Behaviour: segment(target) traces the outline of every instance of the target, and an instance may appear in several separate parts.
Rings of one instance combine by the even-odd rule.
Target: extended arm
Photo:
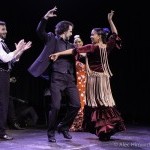
[[[69,49],[64,51],[56,53],[55,53],[49,56],[50,59],[54,61],[56,61],[57,60],[59,56],[68,55],[74,54],[73,53],[74,49]]]
[[[78,53],[86,53],[94,51],[94,50],[96,47],[95,46],[91,44],[87,44],[87,45],[80,47],[81,48],[70,49],[56,53],[53,54],[49,56],[51,60],[56,61],[57,60],[59,56],[65,55],[69,55],[73,54],[76,55]]]
[[[114,16],[114,12],[112,9],[110,13],[108,13],[108,22],[109,22],[112,34],[108,39],[107,44],[107,49],[110,54],[110,52],[111,50],[116,47],[117,49],[121,49],[122,45],[122,41],[120,37],[118,36],[118,32],[115,25],[114,26],[114,22],[112,20],[113,14]]]

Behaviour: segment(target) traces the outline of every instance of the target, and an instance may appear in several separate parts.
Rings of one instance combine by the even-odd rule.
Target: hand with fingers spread
[[[56,54],[52,54],[49,56],[50,60],[55,61],[58,59],[59,55],[59,53],[54,53]]]
[[[23,53],[25,51],[31,47],[32,43],[31,41],[25,42],[23,38],[22,40],[21,40],[17,43],[15,43],[16,49],[14,52],[16,60],[17,61],[19,61],[20,57]]]
[[[24,43],[25,43],[24,39],[21,40],[17,43],[15,43],[16,50],[19,51],[22,49]]]
[[[31,47],[32,43],[31,41],[27,41],[29,42],[25,42],[22,48],[23,51],[25,51]]]
[[[69,49],[67,50],[55,53],[50,55],[49,58],[54,61],[56,61],[57,60],[59,56],[68,55],[69,55],[73,54],[74,49]]]
[[[46,20],[50,18],[51,17],[56,17],[57,15],[53,13],[55,13],[57,9],[56,5],[55,7],[47,12],[44,17]]]
[[[16,49],[18,51],[24,51],[30,48],[32,43],[31,41],[25,42],[23,38],[22,40],[21,40],[17,43],[15,43]]]

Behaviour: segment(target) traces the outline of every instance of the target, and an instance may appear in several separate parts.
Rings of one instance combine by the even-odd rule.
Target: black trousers
[[[16,121],[17,123],[17,119],[15,110],[14,103],[12,98],[9,98],[8,111],[7,120],[10,125],[15,123]]]
[[[69,103],[66,115],[60,124],[61,126],[61,130],[69,130],[80,108],[80,103],[78,90],[75,83],[75,79],[73,75],[69,74],[61,73],[57,72],[53,72],[51,75],[50,89],[51,95],[51,101],[49,114],[48,123],[48,137],[50,136],[54,136],[57,125],[58,114],[60,109],[61,101],[62,97],[61,96],[62,91],[65,91],[67,95],[68,99],[67,102]]]
[[[6,124],[7,120],[8,107],[9,101],[9,97],[10,81],[9,83],[10,76],[10,72],[4,71],[0,71],[0,135],[2,135],[6,134],[5,131]]]

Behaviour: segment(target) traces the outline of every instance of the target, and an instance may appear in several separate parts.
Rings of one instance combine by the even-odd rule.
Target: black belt
[[[71,71],[53,71],[56,72],[66,74],[73,74],[69,72]]]

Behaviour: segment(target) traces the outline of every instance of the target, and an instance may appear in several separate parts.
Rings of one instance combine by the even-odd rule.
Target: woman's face
[[[74,40],[74,46],[77,48],[81,47],[82,45],[83,47],[83,43],[81,39],[79,38],[78,38]]]
[[[96,44],[100,42],[101,38],[100,37],[95,30],[92,30],[91,32],[91,36],[90,36],[92,44]]]

